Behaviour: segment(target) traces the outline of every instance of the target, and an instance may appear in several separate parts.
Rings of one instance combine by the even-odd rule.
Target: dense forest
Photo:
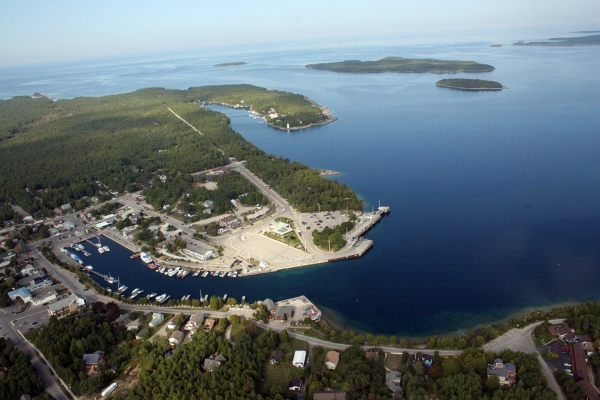
[[[350,60],[339,62],[335,62],[306,65],[306,68],[346,73],[380,73],[389,72],[412,73],[416,72],[421,73],[431,72],[436,73],[477,72],[485,72],[494,70],[493,66],[470,61],[455,61],[428,59],[412,59],[400,57],[388,57],[375,61],[368,61]]]
[[[43,393],[45,388],[44,380],[38,376],[31,362],[29,356],[16,349],[11,341],[0,337],[0,369],[3,373],[0,376],[0,397],[5,400],[19,400],[23,394],[28,394],[33,398]]]
[[[437,86],[457,89],[476,90],[501,90],[505,87],[498,82],[486,80],[474,79],[443,79],[436,82]]]
[[[164,171],[184,175],[227,164],[229,156],[248,161],[248,167],[296,205],[311,210],[321,205],[323,209],[341,207],[361,209],[361,202],[345,185],[316,176],[307,166],[268,155],[247,141],[230,127],[227,116],[198,106],[202,102],[252,105],[253,109],[262,111],[274,106],[281,114],[301,116],[303,124],[313,118],[320,119],[321,110],[302,96],[284,92],[272,91],[248,85],[233,85],[171,90],[153,88],[112,96],[52,101],[46,98],[21,97],[0,101],[0,134],[4,139],[0,143],[0,204],[17,204],[36,216],[51,215],[53,209],[66,203],[75,203],[85,197],[107,195],[107,189],[119,192],[140,190]],[[166,104],[202,132],[198,134],[167,110]]]

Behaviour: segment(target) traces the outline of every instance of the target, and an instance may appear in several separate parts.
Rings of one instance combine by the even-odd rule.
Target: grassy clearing
[[[385,361],[385,365],[388,369],[393,370],[398,370],[401,364],[402,355],[394,354],[390,354],[388,353],[386,358]]]
[[[549,333],[545,330],[543,332],[539,332],[535,333],[532,334],[532,337],[536,346],[542,346],[552,341],[552,338]]]

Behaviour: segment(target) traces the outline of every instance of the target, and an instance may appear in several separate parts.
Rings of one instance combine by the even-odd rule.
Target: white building
[[[149,324],[150,327],[154,327],[161,323],[164,319],[164,315],[163,315],[159,313],[153,313],[152,316],[152,320]]]
[[[295,350],[293,361],[293,365],[300,368],[304,368],[307,354],[306,351],[297,350],[296,352]]]

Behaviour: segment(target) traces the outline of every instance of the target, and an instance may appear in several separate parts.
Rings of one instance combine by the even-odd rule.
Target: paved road
[[[503,335],[484,345],[482,350],[499,353],[507,349],[515,351],[520,351],[537,355],[539,361],[542,367],[543,372],[551,389],[556,392],[559,400],[565,399],[560,388],[556,381],[552,372],[539,353],[532,339],[531,335],[535,328],[543,323],[541,321],[519,329],[516,328],[509,331]],[[558,324],[564,322],[564,319],[549,320],[550,324]]]

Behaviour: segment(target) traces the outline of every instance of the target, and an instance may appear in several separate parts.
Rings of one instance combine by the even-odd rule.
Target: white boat
[[[198,276],[200,274],[200,270],[195,271],[192,275],[194,277]]]
[[[85,256],[89,257],[90,255],[91,257],[91,253],[88,252],[84,250],[83,252]]]
[[[140,293],[132,293],[129,297],[129,299],[133,299]]]
[[[166,269],[166,267],[162,267],[159,272],[164,274],[164,273]]]
[[[103,246],[103,248],[105,252],[109,252],[110,250],[108,246]]]
[[[105,251],[103,247],[98,247],[98,252],[101,254],[103,254]]]
[[[167,298],[167,294],[166,293],[156,297],[155,300],[156,301],[160,303],[161,303]]]
[[[149,300],[150,299],[156,296],[157,294],[157,292],[154,292],[146,296]]]
[[[203,273],[202,276],[204,278],[208,276],[209,272],[207,271]]]
[[[86,266],[85,265],[84,269],[89,270],[93,270],[93,267],[90,265]]]
[[[61,246],[60,251],[65,254],[69,254],[68,250],[66,248],[62,247]]]
[[[145,263],[147,264],[152,262],[152,258],[149,254],[142,252],[140,255],[140,259]]]
[[[227,295],[226,293],[223,297],[223,301],[225,301],[227,299]]]
[[[118,288],[117,292],[120,293],[122,293],[128,289],[128,286],[124,285],[120,285]]]
[[[189,270],[183,270],[183,272],[181,276],[181,278],[185,278],[190,272]]]

